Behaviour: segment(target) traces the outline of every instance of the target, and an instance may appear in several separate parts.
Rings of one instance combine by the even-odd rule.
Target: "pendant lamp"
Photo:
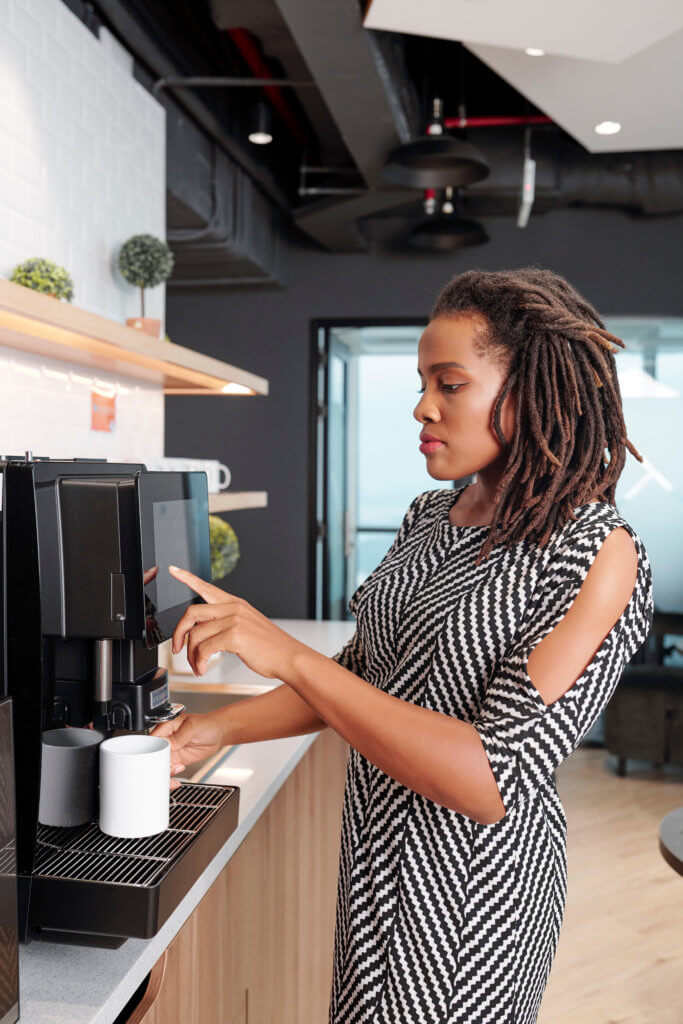
[[[442,102],[437,97],[433,102],[433,117],[425,135],[395,147],[391,152],[382,170],[383,175],[391,182],[413,188],[438,188],[469,185],[486,177],[490,172],[490,165],[481,151],[473,144],[443,133]]]
[[[462,218],[456,215],[439,215],[419,224],[411,233],[409,240],[411,247],[429,250],[442,251],[450,251],[472,245],[484,244],[490,240],[482,225],[473,220]]]
[[[439,214],[432,215],[417,225],[410,234],[408,241],[411,247],[435,251],[451,251],[473,245],[484,244],[490,240],[483,226],[478,221],[458,216],[453,203],[453,189],[449,186],[446,190],[446,195]]]
[[[265,103],[263,99],[259,99],[256,105],[254,121],[248,136],[249,141],[255,145],[268,145],[273,141],[272,118],[271,110],[270,106]]]

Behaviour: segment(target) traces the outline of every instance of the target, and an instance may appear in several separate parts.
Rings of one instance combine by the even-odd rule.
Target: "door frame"
[[[308,561],[307,584],[307,616],[311,619],[317,619],[318,596],[316,592],[317,582],[317,548],[319,533],[317,514],[318,463],[321,456],[319,449],[318,384],[319,363],[319,331],[324,331],[324,357],[327,361],[329,349],[329,330],[339,327],[409,327],[424,328],[427,317],[423,316],[381,317],[331,317],[311,319],[309,323],[309,392],[308,441],[307,518],[307,555]],[[323,488],[323,506],[326,516],[327,502],[327,424],[325,421],[321,432]],[[325,393],[327,393],[327,371],[325,365]]]

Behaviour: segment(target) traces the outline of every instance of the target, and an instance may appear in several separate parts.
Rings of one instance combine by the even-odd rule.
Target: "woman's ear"
[[[518,386],[516,381],[503,401],[500,412],[500,420],[501,430],[508,446],[513,438],[515,429],[515,418]],[[495,408],[501,393],[505,390],[507,383],[507,379],[502,384],[495,402],[493,404],[491,415],[491,431],[500,443],[500,439],[495,429]]]
[[[511,443],[515,431],[516,409],[518,398],[518,383],[515,382],[503,405],[501,420],[504,435],[508,443]]]

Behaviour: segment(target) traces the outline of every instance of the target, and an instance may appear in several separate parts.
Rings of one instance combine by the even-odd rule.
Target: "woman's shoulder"
[[[638,572],[636,588],[651,589],[651,568],[646,548],[640,535],[615,505],[604,501],[588,502],[574,509],[575,519],[568,520],[553,534],[543,560],[546,570],[554,574],[578,576],[584,579],[606,538],[620,527],[630,536],[638,557]]]
[[[615,505],[605,501],[593,501],[574,508],[574,519],[567,520],[554,534],[553,543],[558,550],[568,543],[584,543],[604,540],[609,533],[621,527],[632,537],[636,546],[644,546],[637,532]]]

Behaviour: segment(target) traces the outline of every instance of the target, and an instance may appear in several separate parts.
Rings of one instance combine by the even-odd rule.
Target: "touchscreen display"
[[[140,562],[144,600],[145,636],[148,649],[158,645],[170,637],[185,609],[201,600],[191,589],[170,574],[169,566],[174,565],[187,570],[204,580],[211,581],[207,477],[203,472],[143,472],[136,475],[140,523]]]
[[[157,612],[161,612],[186,602],[190,602],[196,595],[191,589],[170,574],[169,564],[187,569],[196,575],[200,575],[202,570],[199,549],[199,525],[200,503],[196,498],[183,500],[155,501],[153,505],[153,519],[154,543],[158,572],[156,579]]]

